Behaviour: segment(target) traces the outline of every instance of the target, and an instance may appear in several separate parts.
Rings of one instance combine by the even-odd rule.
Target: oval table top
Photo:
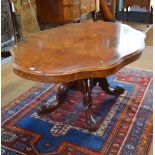
[[[37,81],[50,82],[66,82],[80,79],[102,77],[113,74],[121,68],[126,65],[138,59],[142,52],[145,46],[144,39],[146,35],[141,32],[136,30],[124,24],[108,22],[99,21],[95,22],[91,21],[87,21],[82,23],[74,23],[42,31],[19,43],[13,47],[11,51],[13,58],[12,66],[15,73],[20,76],[24,78]]]

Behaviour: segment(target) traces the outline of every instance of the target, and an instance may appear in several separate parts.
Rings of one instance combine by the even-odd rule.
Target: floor
[[[7,104],[27,90],[36,84],[36,82],[26,80],[15,75],[12,70],[11,66],[11,62],[9,61],[8,63],[4,62],[1,66],[1,92],[2,100],[1,98],[2,103],[2,107],[3,106]],[[148,29],[145,24],[133,23],[128,23],[128,24],[137,29],[142,30],[145,32],[147,31],[146,36],[146,41],[145,39],[146,45],[145,49],[143,53],[143,54],[140,59],[139,59],[135,62],[127,66],[130,67],[139,68],[147,70],[153,70],[153,33],[153,29],[150,25],[150,28]],[[153,145],[152,143],[151,148],[149,154],[149,155],[153,155]]]

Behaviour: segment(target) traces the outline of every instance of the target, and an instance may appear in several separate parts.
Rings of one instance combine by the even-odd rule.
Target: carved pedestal
[[[38,114],[41,115],[51,112],[55,110],[62,105],[64,101],[67,96],[67,90],[70,89],[76,89],[81,90],[81,91],[83,95],[83,103],[86,115],[86,118],[87,128],[90,132],[94,131],[98,129],[98,126],[94,118],[93,119],[92,103],[92,99],[91,94],[93,86],[96,86],[97,82],[101,88],[107,93],[113,95],[119,95],[123,93],[125,89],[119,86],[115,87],[114,88],[110,86],[105,76],[104,78],[86,79],[75,81],[67,83],[62,84],[59,89],[58,91],[57,98],[57,104],[56,106],[52,106],[48,107],[44,105],[38,110]]]

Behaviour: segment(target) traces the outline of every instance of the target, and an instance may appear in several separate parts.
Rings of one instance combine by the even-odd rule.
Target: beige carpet
[[[144,32],[144,33],[149,29],[150,29],[151,26],[152,28],[152,24],[148,25],[150,26],[148,28],[146,23],[141,23],[135,22],[125,21],[124,25],[125,24],[126,24],[136,29]]]
[[[2,106],[3,106],[10,102],[11,101],[16,98],[24,92],[30,88],[35,84],[35,82],[27,80],[24,79],[19,77],[20,76],[15,75],[13,71],[12,72],[11,62],[9,63],[3,64],[1,67],[1,94],[2,100],[1,98]]]
[[[142,55],[138,60],[132,63],[127,66],[128,67],[138,68],[152,71],[153,69],[153,47],[149,46],[146,46]]]
[[[153,46],[153,26],[152,26],[150,27],[149,28],[149,29],[146,33],[146,37],[145,42],[146,46]]]

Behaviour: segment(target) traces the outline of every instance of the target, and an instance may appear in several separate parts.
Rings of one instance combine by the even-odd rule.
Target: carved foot
[[[38,115],[45,115],[45,114],[53,112],[55,110],[61,106],[65,100],[67,96],[67,91],[68,89],[71,85],[71,83],[67,83],[63,84],[59,87],[57,95],[57,104],[55,105],[48,106],[44,105],[39,109],[37,111]]]
[[[96,131],[99,127],[96,122],[92,117],[91,119],[87,120],[87,129],[91,132]]]
[[[45,105],[44,105],[39,109],[37,111],[38,115],[44,115],[48,113],[50,113],[57,109],[58,108],[57,104],[56,106],[51,106],[49,107]]]
[[[92,100],[91,96],[92,86],[92,80],[90,79],[86,79],[81,82],[83,82],[82,85],[83,99],[83,103],[85,108],[86,118],[87,128],[90,132],[94,131],[98,129],[98,126],[94,118],[93,119],[92,108]]]
[[[114,95],[117,95],[115,96],[123,94],[125,90],[124,89],[124,88],[120,86],[115,86],[117,87],[112,88],[114,87],[108,87],[108,91],[107,89],[106,93]]]
[[[115,95],[117,96],[124,93],[125,89],[122,87],[121,86],[111,87],[109,83],[108,82],[106,77],[102,78],[99,78],[93,79],[93,85],[96,85],[97,82],[99,82],[99,86],[108,94]]]

